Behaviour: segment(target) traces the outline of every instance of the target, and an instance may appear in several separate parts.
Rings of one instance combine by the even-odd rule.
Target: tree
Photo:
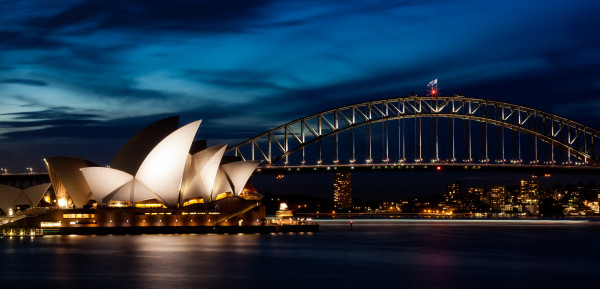
[[[564,216],[561,204],[556,202],[553,198],[546,198],[539,201],[539,208],[540,216],[545,217],[551,217]]]

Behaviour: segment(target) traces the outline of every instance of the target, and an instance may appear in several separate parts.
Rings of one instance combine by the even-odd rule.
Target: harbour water
[[[498,221],[406,220],[354,220],[351,231],[349,220],[320,221],[321,231],[317,233],[243,234],[80,236],[46,236],[42,238],[0,238],[0,281],[2,288],[273,288],[540,288],[572,288],[582,286],[595,289],[600,285],[600,223],[583,221]]]

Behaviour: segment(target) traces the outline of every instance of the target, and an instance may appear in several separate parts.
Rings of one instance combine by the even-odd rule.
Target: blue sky
[[[0,166],[13,171],[24,171],[26,167],[42,167],[41,158],[50,156],[74,155],[107,165],[127,138],[146,125],[165,116],[180,114],[184,123],[200,118],[204,120],[198,135],[214,144],[227,143],[232,144],[299,117],[335,107],[369,100],[425,93],[427,82],[438,77],[441,94],[463,93],[467,96],[508,101],[548,111],[600,128],[600,29],[596,19],[600,12],[600,1],[569,1],[326,1],[49,1],[5,0],[0,3],[0,113]]]

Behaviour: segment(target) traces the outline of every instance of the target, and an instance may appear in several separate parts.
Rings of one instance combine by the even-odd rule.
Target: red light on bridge
[[[437,171],[441,171],[442,169],[442,167],[441,166],[437,166],[436,169]]]

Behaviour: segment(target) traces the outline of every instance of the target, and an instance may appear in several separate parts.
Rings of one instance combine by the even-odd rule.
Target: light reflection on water
[[[600,224],[593,222],[572,223],[506,222],[463,223],[459,222],[355,221],[351,232],[347,221],[321,222],[321,233],[286,234],[178,235],[86,236],[49,236],[39,239],[18,238],[0,239],[0,279],[3,287],[13,285],[32,287],[97,288],[292,288],[372,288],[376,286],[411,288],[504,288],[513,286],[537,288],[596,284],[596,273],[600,271]]]

